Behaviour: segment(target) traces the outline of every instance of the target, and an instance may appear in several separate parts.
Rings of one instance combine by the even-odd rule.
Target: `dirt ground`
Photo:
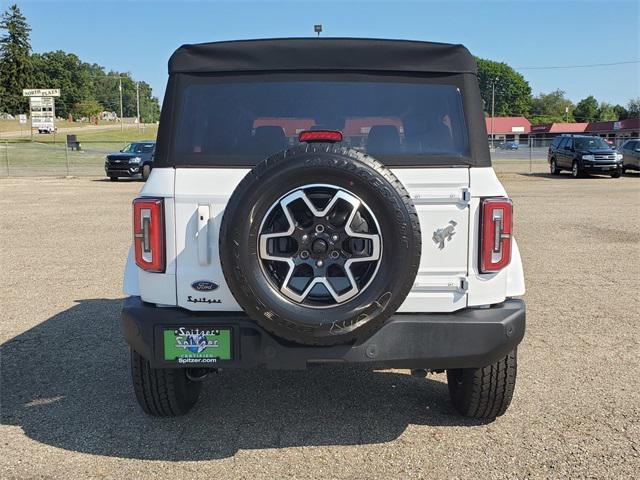
[[[503,173],[501,177],[515,204],[515,230],[523,258],[527,284],[527,333],[519,351],[519,374],[514,400],[507,414],[490,424],[456,417],[449,404],[444,374],[414,379],[405,370],[370,372],[347,368],[316,368],[305,372],[227,371],[207,381],[201,401],[190,415],[177,419],[152,419],[142,414],[135,401],[128,372],[128,352],[120,333],[119,316],[123,267],[130,238],[130,202],[142,184],[138,182],[109,183],[97,178],[0,179],[1,375],[0,478],[351,478],[637,478],[640,471],[640,343],[640,177],[630,175],[617,179]]]

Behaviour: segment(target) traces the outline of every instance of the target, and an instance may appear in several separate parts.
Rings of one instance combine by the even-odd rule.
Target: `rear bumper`
[[[232,329],[233,346],[233,360],[221,362],[217,366],[223,368],[247,368],[262,367],[287,370],[304,369],[310,364],[333,363],[349,363],[366,364],[373,368],[414,368],[437,369],[480,367],[491,364],[503,357],[521,342],[525,329],[525,305],[522,300],[510,299],[499,305],[485,309],[465,309],[454,313],[436,314],[396,314],[371,336],[355,344],[324,347],[303,346],[280,340],[259,326],[242,312],[210,313],[197,313],[178,308],[161,308],[142,302],[139,297],[130,297],[125,300],[121,316],[124,338],[130,346],[157,368],[197,367],[199,364],[180,364],[163,360],[162,332],[164,328],[182,326],[228,327]]]

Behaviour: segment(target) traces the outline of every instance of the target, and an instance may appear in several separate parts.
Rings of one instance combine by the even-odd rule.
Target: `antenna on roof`
[[[318,24],[314,25],[314,32],[316,32],[318,37],[319,37],[321,32],[322,32],[322,26],[321,24]]]

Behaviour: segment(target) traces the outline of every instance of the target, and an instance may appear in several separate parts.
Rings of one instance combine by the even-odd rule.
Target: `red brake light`
[[[507,198],[489,198],[483,200],[481,204],[481,213],[480,262],[479,268],[481,273],[491,273],[499,271],[508,265],[511,259],[512,227],[512,214],[513,210],[512,201]]]
[[[343,136],[340,131],[328,130],[307,130],[299,133],[299,141],[302,142],[312,143],[315,142],[332,142],[330,143],[340,142],[343,140]]]
[[[136,264],[145,271],[160,273],[165,271],[164,219],[163,202],[163,198],[146,198],[138,198],[133,201],[133,226],[135,258]]]

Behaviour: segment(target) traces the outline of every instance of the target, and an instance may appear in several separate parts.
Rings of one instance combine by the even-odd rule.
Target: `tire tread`
[[[192,400],[186,400],[182,398],[183,394],[177,386],[178,380],[178,375],[185,375],[181,369],[160,369],[152,368],[149,362],[132,349],[131,351],[131,372],[134,389],[137,400],[144,412],[150,415],[164,417],[178,416],[187,413],[193,405],[197,396]],[[190,387],[196,389],[199,394],[200,384],[191,384]]]
[[[495,363],[481,368],[451,370],[447,371],[448,377],[449,389],[454,406],[465,416],[480,419],[493,419],[504,414],[509,406],[513,396],[517,373],[517,351],[513,350],[507,356]],[[462,380],[459,384],[457,379],[462,374]]]

